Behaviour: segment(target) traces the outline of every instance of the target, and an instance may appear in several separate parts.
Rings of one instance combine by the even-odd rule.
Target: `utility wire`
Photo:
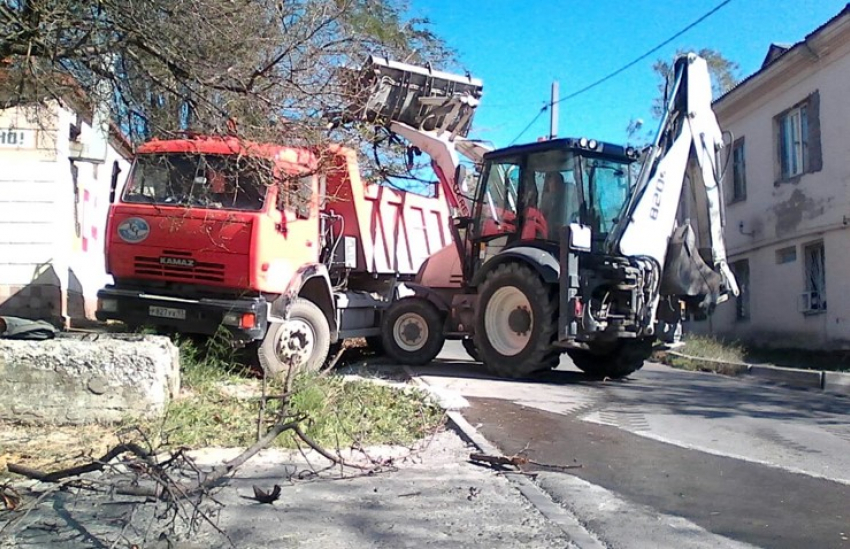
[[[576,91],[553,102],[549,102],[540,110],[532,121],[511,143],[511,145],[521,138],[548,108],[558,103],[564,102],[588,91],[598,86],[623,72],[656,52],[699,24],[712,15],[731,2],[733,0],[724,0],[709,11],[667,39],[646,52],[637,58],[613,72],[594,82]]]
[[[548,110],[549,106],[548,104],[544,105],[534,118],[529,123],[517,136],[509,145],[510,146],[516,143],[534,124],[538,120],[542,114]]]
[[[560,103],[575,97],[603,83],[628,69],[657,51],[696,26],[733,0],[725,0],[711,10],[669,38],[648,51],[634,60],[615,71],[591,84],[579,90],[559,99],[551,104]]]

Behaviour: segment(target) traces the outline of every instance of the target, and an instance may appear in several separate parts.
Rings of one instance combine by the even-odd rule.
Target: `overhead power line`
[[[547,109],[556,103],[560,103],[566,101],[584,93],[596,87],[620,74],[659,50],[698,25],[712,15],[731,2],[733,0],[725,0],[673,35],[630,62],[616,70],[590,84],[553,102],[549,102],[539,111],[535,117],[511,143],[511,145],[518,141]]]
[[[677,38],[693,28],[732,1],[733,0],[725,0],[702,16],[666,40],[651,49],[637,58],[615,71],[585,87],[564,97],[559,98],[555,103],[559,103],[570,99],[582,94],[616,76],[651,55]]]
[[[537,114],[528,124],[517,136],[509,145],[512,145],[518,141],[520,137],[526,133],[534,124],[540,117],[544,113],[548,110],[549,106],[548,104],[543,106]]]

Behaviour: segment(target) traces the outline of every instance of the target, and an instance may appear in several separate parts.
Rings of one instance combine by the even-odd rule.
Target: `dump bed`
[[[424,261],[432,254],[451,243],[451,234],[449,226],[450,211],[446,201],[438,192],[436,196],[429,197],[410,192],[399,191],[387,186],[364,182],[360,177],[356,156],[353,151],[341,147],[334,150],[334,168],[328,171],[325,211],[343,216],[344,227],[340,227],[343,235],[355,237],[357,244],[357,271],[379,274],[390,274],[411,275],[416,273]]]

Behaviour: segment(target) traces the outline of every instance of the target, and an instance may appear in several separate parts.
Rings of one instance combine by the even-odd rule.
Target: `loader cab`
[[[612,229],[630,195],[632,186],[630,164],[637,160],[637,152],[632,149],[587,139],[563,138],[493,151],[485,155],[472,218],[468,224],[467,268],[471,271],[505,249],[518,246],[531,246],[556,251],[559,242],[561,227],[575,222],[590,227],[594,247],[599,248]]]

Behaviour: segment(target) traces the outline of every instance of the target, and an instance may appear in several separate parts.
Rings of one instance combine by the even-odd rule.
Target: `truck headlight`
[[[243,329],[251,329],[256,327],[257,323],[257,319],[255,314],[251,312],[239,313],[235,312],[225,313],[222,319],[222,323],[225,325],[234,326]]]
[[[235,326],[239,327],[241,319],[241,313],[229,312],[231,313],[227,313],[223,316],[222,323],[226,325]]]
[[[118,311],[118,304],[117,300],[113,299],[100,299],[98,307],[101,311],[113,313]]]

